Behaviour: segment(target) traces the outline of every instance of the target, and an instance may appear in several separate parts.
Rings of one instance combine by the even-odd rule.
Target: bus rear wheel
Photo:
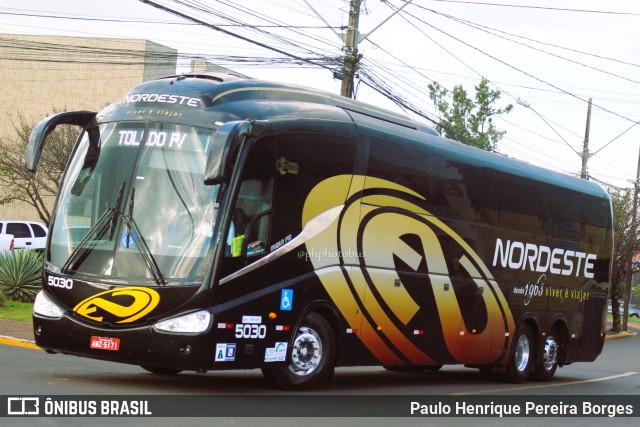
[[[522,324],[518,328],[515,333],[506,370],[503,376],[506,381],[512,383],[522,383],[527,380],[534,366],[535,352],[535,344],[531,330],[526,324]]]
[[[289,390],[307,390],[318,386],[332,378],[334,372],[335,344],[332,330],[326,319],[317,313],[310,313],[302,322],[293,341],[288,364],[279,366],[269,369],[263,369],[263,373],[268,380],[278,387]]]
[[[554,375],[557,369],[562,341],[561,336],[556,328],[553,328],[549,334],[546,336],[542,349],[541,347],[542,352],[538,357],[533,374],[534,378],[539,381],[549,381]]]

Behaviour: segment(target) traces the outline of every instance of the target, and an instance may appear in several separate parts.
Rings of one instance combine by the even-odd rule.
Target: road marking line
[[[598,382],[610,380],[629,376],[638,375],[638,372],[627,372],[627,373],[615,375],[607,377],[597,378],[587,380],[583,380],[559,383],[550,383],[541,385],[527,386],[518,387],[514,388],[510,388],[494,389],[482,391],[468,392],[453,393],[450,395],[467,395],[502,392],[505,391],[526,390],[550,387],[555,387],[579,384],[594,382]]]
[[[32,349],[41,350],[41,348],[33,343],[28,341],[20,340],[11,338],[1,337],[0,338],[0,344],[8,345],[26,348]]]

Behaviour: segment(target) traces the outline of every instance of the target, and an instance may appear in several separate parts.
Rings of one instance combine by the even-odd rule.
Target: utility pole
[[[640,176],[640,151],[639,153],[636,177],[634,184],[634,192],[632,218],[632,234],[637,242],[638,225],[637,227],[637,212],[639,192]],[[633,279],[633,274],[632,270],[628,276],[627,285],[625,291],[623,311],[623,321],[622,330],[627,331],[629,307],[631,299]]]
[[[357,45],[358,44],[359,20],[361,0],[351,0],[350,4],[349,17],[344,49],[345,53],[341,76],[342,80],[341,89],[341,95],[347,97],[353,97],[354,93],[354,79],[359,60]]]
[[[340,95],[347,97],[354,97],[354,81],[355,75],[358,69],[361,56],[358,52],[358,44],[364,40],[375,31],[410,4],[414,0],[403,0],[405,3],[374,28],[367,34],[360,34],[359,27],[359,19],[362,0],[350,0],[350,7],[347,31],[343,38],[344,48],[343,46],[344,53],[343,62],[340,70],[334,72],[334,78],[342,80]],[[311,6],[307,0],[303,0],[319,18],[326,22],[322,16]]]
[[[591,118],[592,102],[592,98],[589,98],[588,105],[587,117],[585,135],[583,150],[582,157],[581,179],[587,179],[587,163],[589,156],[589,150],[588,148],[589,140],[590,122]]]

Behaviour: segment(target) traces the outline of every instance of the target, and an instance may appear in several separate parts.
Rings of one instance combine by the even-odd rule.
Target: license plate
[[[120,339],[118,338],[92,336],[90,342],[90,348],[104,350],[118,351],[120,346]]]

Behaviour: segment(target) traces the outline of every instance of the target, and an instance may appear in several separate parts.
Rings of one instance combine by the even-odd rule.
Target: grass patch
[[[633,317],[629,316],[628,319],[628,323],[633,323],[640,324],[640,318]],[[613,320],[613,316],[609,313],[607,314],[607,318],[610,322],[611,321]],[[622,322],[622,314],[620,317],[620,321]]]
[[[13,320],[24,321],[31,321],[32,319],[33,303],[6,300],[3,306],[0,307],[0,318]]]

